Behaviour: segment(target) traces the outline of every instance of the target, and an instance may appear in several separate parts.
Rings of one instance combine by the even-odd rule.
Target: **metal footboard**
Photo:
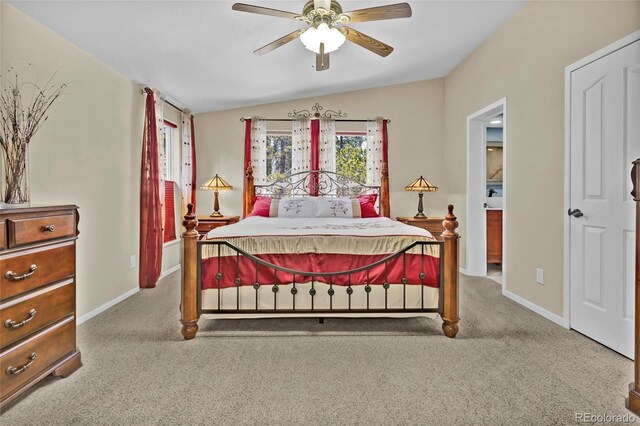
[[[235,246],[227,241],[201,240],[197,242],[197,301],[198,317],[202,314],[310,314],[371,313],[375,314],[386,313],[442,313],[444,281],[443,241],[416,241],[397,252],[368,265],[353,269],[341,271],[319,272],[297,270],[270,263]],[[217,262],[217,271],[213,279],[215,284],[209,289],[217,289],[217,309],[205,309],[202,305],[202,272],[203,250],[204,246],[215,246],[216,256],[207,258]],[[221,282],[224,277],[221,271],[221,259],[229,255],[222,256],[223,246],[235,253],[235,275],[233,280],[236,291],[236,309],[223,308],[221,302]],[[425,257],[433,257],[424,253],[426,246],[437,246],[439,263],[437,274],[439,307],[425,307],[424,289],[426,276],[425,265]],[[407,309],[406,288],[409,282],[407,275],[407,253],[419,246],[421,269],[418,276],[421,283],[421,299],[419,308],[411,307]],[[398,285],[402,285],[402,308],[388,306],[388,291],[391,285],[388,281],[390,262],[402,257],[402,280]],[[384,266],[384,283],[380,284],[384,290],[384,308],[371,308],[369,298],[372,288],[372,282],[369,278],[369,271],[382,265]],[[323,278],[323,283],[328,284],[329,308],[317,309],[314,302],[318,292],[316,285],[318,278]],[[309,295],[311,299],[310,308],[296,308],[296,298],[301,290],[298,286],[304,277],[309,277],[303,281],[310,284]],[[252,286],[255,291],[255,309],[240,308],[240,287]],[[245,259],[253,263],[256,271],[256,279],[253,283],[243,282],[240,277],[240,259]],[[273,295],[273,309],[259,309],[259,289],[270,284]],[[366,298],[366,308],[352,309],[351,299],[355,291],[364,291]],[[285,294],[280,289],[283,284],[278,281],[278,273],[290,274],[293,278],[289,296]],[[273,284],[260,283],[258,279],[258,265],[273,272]],[[333,298],[339,290],[346,292],[348,303],[346,308],[334,308]],[[290,297],[292,309],[278,309],[278,302],[285,297]],[[352,276],[358,273],[366,273],[366,282],[352,283]],[[336,277],[346,278],[348,285],[333,285]]]

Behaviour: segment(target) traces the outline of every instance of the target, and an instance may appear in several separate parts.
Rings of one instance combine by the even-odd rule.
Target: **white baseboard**
[[[77,318],[77,326],[85,322],[119,303],[137,293],[140,289],[139,286],[124,293],[108,302],[89,312]]]
[[[461,267],[459,267],[459,272],[463,274],[463,275],[467,275],[468,276],[467,270],[465,268]]]
[[[507,290],[503,286],[502,294],[506,297],[529,309],[534,312],[555,323],[565,328],[569,327],[566,327],[564,318],[545,309],[521,297]]]
[[[165,278],[166,276],[170,275],[175,272],[181,269],[181,265],[179,264],[175,266],[164,272],[160,275],[159,279]]]

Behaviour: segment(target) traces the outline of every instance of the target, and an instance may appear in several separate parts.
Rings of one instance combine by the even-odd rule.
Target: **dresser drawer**
[[[3,250],[7,248],[7,242],[6,227],[6,223],[4,220],[0,221],[0,250]]]
[[[6,303],[0,306],[0,348],[3,348],[65,317],[73,314],[75,309],[75,291],[73,279],[54,285]]]
[[[66,320],[56,324],[49,328],[14,346],[0,354],[0,394],[2,399],[33,378],[37,378],[38,374],[67,354],[75,350],[75,318],[71,317]]]
[[[61,238],[74,236],[76,232],[76,222],[75,215],[70,213],[50,216],[18,219],[8,219],[8,237],[9,248],[29,244]]]
[[[1,257],[0,276],[0,299],[5,299],[62,279],[73,276],[75,272],[75,242],[72,241],[57,245],[28,250]],[[32,273],[19,281],[21,276]],[[9,272],[13,274],[13,279],[8,276]],[[31,268],[34,264],[36,269]]]

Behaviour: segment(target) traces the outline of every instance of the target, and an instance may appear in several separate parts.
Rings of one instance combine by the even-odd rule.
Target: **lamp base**
[[[223,217],[223,213],[222,215],[219,211],[215,211],[209,216],[212,217]]]
[[[427,217],[424,213],[420,212],[418,213],[413,217],[417,219],[420,218],[427,218]]]

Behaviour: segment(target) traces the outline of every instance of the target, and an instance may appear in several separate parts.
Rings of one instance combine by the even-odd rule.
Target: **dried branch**
[[[3,152],[5,179],[4,192],[1,196],[5,202],[10,203],[28,201],[28,184],[26,177],[26,157],[28,145],[36,133],[47,119],[47,113],[55,101],[63,94],[67,84],[55,85],[53,81],[55,74],[42,86],[37,82],[20,82],[16,71],[12,67],[8,69],[7,77],[0,77],[0,146]],[[31,99],[26,104],[23,99],[24,90],[28,85],[32,87]]]

